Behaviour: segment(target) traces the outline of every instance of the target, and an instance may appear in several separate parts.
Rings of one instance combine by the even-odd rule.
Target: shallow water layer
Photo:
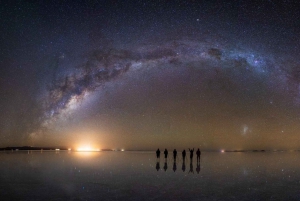
[[[157,160],[154,152],[30,152],[0,152],[0,190],[1,200],[300,200],[300,152],[276,152],[254,153],[223,153],[203,152],[199,163],[194,155],[192,163],[188,156],[184,163],[180,154],[175,163],[171,156],[166,162],[164,158]]]

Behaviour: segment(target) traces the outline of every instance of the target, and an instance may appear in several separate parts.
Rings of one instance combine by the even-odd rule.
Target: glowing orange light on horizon
[[[87,152],[100,151],[100,149],[98,148],[94,149],[96,148],[88,147],[80,147],[76,149],[78,150],[76,151],[83,152]]]

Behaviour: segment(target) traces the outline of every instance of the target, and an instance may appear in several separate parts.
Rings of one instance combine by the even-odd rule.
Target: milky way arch
[[[298,103],[299,95],[298,90],[300,69],[298,63],[293,61],[288,62],[283,59],[277,59],[274,55],[264,52],[258,52],[250,49],[238,47],[231,48],[226,46],[193,40],[176,40],[169,41],[159,44],[142,45],[129,49],[105,48],[91,51],[88,55],[85,62],[72,72],[65,76],[54,80],[48,88],[47,95],[43,102],[45,114],[41,118],[41,125],[46,126],[48,122],[56,118],[63,111],[67,110],[71,101],[78,101],[84,99],[84,95],[94,91],[108,82],[117,80],[121,76],[129,71],[143,70],[145,68],[161,66],[168,64],[185,68],[189,63],[196,62],[207,62],[211,64],[210,70],[217,76],[219,73],[223,73],[225,69],[231,69],[232,74],[236,74],[233,78],[232,82],[238,84],[242,82],[247,82],[247,74],[251,74],[259,78],[263,79],[267,88],[275,90],[280,93],[285,91],[292,96],[294,103]],[[200,65],[196,68],[203,68]]]

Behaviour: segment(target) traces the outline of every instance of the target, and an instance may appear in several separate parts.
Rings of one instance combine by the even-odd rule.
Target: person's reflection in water
[[[157,162],[156,165],[156,170],[159,171],[160,169],[160,162]]]
[[[190,167],[189,174],[190,172],[194,174],[193,165],[193,161],[191,157],[190,163]]]
[[[186,153],[185,149],[184,151],[183,149],[182,154],[183,161],[185,161]]]
[[[197,166],[196,170],[199,175],[200,169],[201,171],[200,164],[200,160],[198,161],[197,159]]]
[[[177,169],[176,159],[175,161],[174,159],[173,168],[174,173]]]
[[[182,165],[182,170],[184,173],[186,169],[185,160],[183,160]]]
[[[164,166],[164,170],[165,172],[168,168],[167,161],[165,161]]]

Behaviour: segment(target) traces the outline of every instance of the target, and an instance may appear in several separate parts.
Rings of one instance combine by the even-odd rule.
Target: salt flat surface
[[[231,153],[219,153],[203,152],[199,164],[194,156],[192,163],[188,157],[183,164],[180,152],[175,164],[171,157],[165,162],[164,158],[157,160],[154,152],[43,152],[19,152],[0,152],[0,200],[7,200],[300,200],[300,152]]]

